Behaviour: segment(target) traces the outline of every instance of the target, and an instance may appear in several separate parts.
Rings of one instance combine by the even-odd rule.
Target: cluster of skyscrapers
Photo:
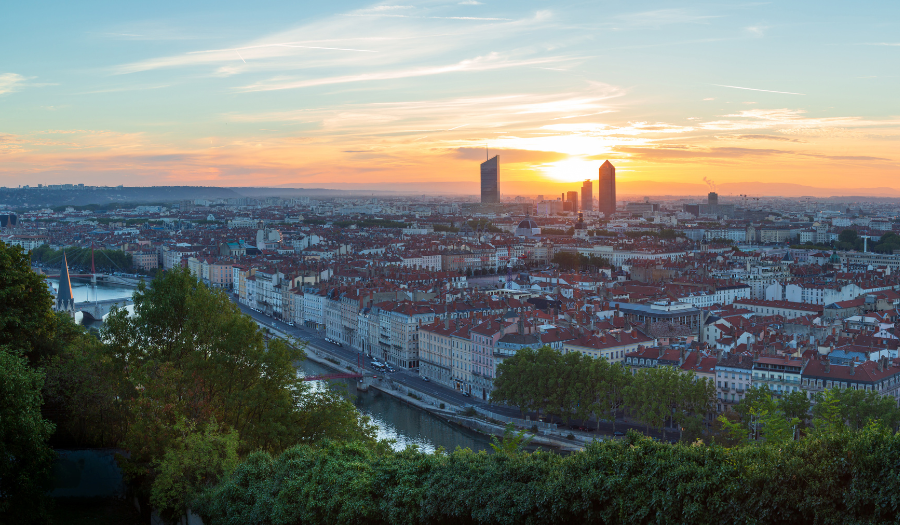
[[[610,217],[616,212],[616,194],[615,167],[607,160],[599,167],[598,202],[598,211],[603,212],[606,217]],[[499,154],[481,164],[481,204],[491,204],[500,202],[499,180]],[[589,178],[582,183],[580,199],[577,191],[570,191],[562,195],[562,202],[566,204],[566,211],[593,211],[593,197],[592,182]]]

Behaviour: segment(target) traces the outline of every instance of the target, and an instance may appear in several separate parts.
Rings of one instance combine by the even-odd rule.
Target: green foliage
[[[0,523],[40,523],[46,520],[46,492],[49,486],[51,464],[54,454],[47,442],[53,430],[53,425],[41,417],[41,387],[43,376],[40,371],[30,368],[25,358],[0,346],[0,459]]]
[[[893,232],[887,232],[878,239],[869,239],[867,245],[869,251],[880,253],[891,254],[895,250],[900,249],[900,235]],[[834,246],[840,250],[851,250],[862,251],[866,245],[863,238],[859,236],[855,230],[848,229],[841,232]]]
[[[810,405],[805,393],[799,391],[785,394],[776,398],[767,385],[750,387],[743,400],[735,406],[735,412],[740,415],[744,429],[748,432],[750,438],[754,440],[764,440],[768,442],[781,443],[798,438],[804,422],[808,416]]]
[[[119,397],[126,400],[127,414],[122,446],[132,454],[121,462],[125,475],[137,485],[141,494],[148,495],[158,474],[157,467],[168,452],[178,447],[178,426],[186,422],[197,426],[214,419],[224,432],[236,431],[240,453],[258,449],[277,453],[297,443],[315,443],[324,438],[374,441],[374,430],[352,404],[332,390],[315,391],[298,376],[294,364],[306,356],[301,348],[295,348],[278,339],[265,340],[257,325],[231,302],[225,293],[203,285],[185,268],[164,273],[148,285],[141,283],[134,295],[135,315],[129,318],[124,310],[113,310],[102,333],[106,354],[114,369],[122,371],[117,383],[121,386]]]
[[[438,232],[444,232],[455,233],[459,231],[459,228],[455,227],[451,225],[441,224],[433,224],[433,231]]]
[[[850,389],[833,388],[816,394],[816,403],[812,409],[814,426],[834,431],[839,427],[846,425],[853,429],[859,429],[876,422],[883,424],[890,428],[895,428],[900,422],[900,412],[893,398],[881,395],[874,391]]]
[[[480,232],[481,230],[486,231],[492,233],[500,233],[504,231],[500,228],[493,225],[492,221],[485,219],[475,219],[468,221],[469,227]]]
[[[782,395],[778,402],[778,408],[783,411],[786,417],[790,419],[796,418],[799,422],[801,426],[805,427],[810,414],[811,402],[805,391],[797,390]]]
[[[28,355],[32,363],[37,362],[39,358],[52,353],[54,346],[54,333],[58,322],[52,311],[53,299],[45,279],[31,270],[29,257],[20,247],[7,245],[0,241],[0,345],[15,353]]]
[[[608,259],[592,255],[588,256],[572,251],[561,251],[553,255],[551,262],[558,265],[561,270],[566,271],[572,271],[591,270],[596,271],[602,268],[610,268],[610,263]]]
[[[726,446],[734,446],[746,443],[749,438],[749,431],[744,424],[729,419],[726,414],[718,416],[717,420],[721,426],[719,435]]]
[[[237,466],[238,460],[237,450],[238,444],[236,431],[222,432],[213,421],[197,430],[192,423],[182,420],[175,429],[177,435],[172,447],[167,450],[163,458],[157,465],[158,475],[151,492],[150,501],[165,519],[175,522],[186,513],[189,503],[205,489],[217,483]]]
[[[816,402],[812,409],[813,421],[813,426],[818,430],[822,432],[837,433],[845,430],[844,420],[841,411],[838,389],[828,389],[815,395]]]
[[[631,432],[625,439],[590,444],[582,451],[565,456],[543,453],[490,454],[459,449],[451,453],[424,454],[414,450],[377,453],[363,445],[328,443],[320,447],[297,446],[275,457],[265,453],[253,454],[222,483],[206,491],[193,505],[208,525],[229,524],[361,523],[382,524],[652,523],[894,523],[900,506],[900,481],[895,472],[900,459],[900,438],[882,426],[869,426],[858,432],[816,435],[800,440],[728,449],[718,446],[660,444]]]
[[[95,269],[99,272],[129,271],[132,267],[132,255],[120,250],[95,249],[93,254]],[[60,266],[63,258],[63,250],[53,250],[47,245],[43,245],[31,251],[31,262],[54,266]],[[90,269],[92,252],[90,248],[71,247],[64,249],[69,267],[80,267]]]
[[[698,434],[697,430],[702,427],[702,420],[713,404],[715,396],[715,389],[711,381],[697,378],[694,374],[688,373],[672,367],[642,368],[635,374],[625,397],[625,403],[634,417],[650,428],[663,429],[667,423],[673,423],[681,433],[686,426],[692,428],[692,434]]]
[[[131,395],[125,388],[124,375],[120,367],[112,360],[102,343],[96,338],[83,333],[81,328],[82,336],[74,340],[56,355],[43,362],[46,377],[43,392],[46,404],[45,413],[50,414],[57,426],[54,443],[69,447],[109,448],[118,446],[124,438],[127,425],[127,414],[126,401]]]
[[[490,445],[495,453],[512,456],[523,451],[533,439],[533,436],[527,436],[525,431],[516,432],[514,424],[508,423],[504,430],[504,435],[502,439],[492,435],[492,442]]]
[[[699,435],[703,428],[702,419],[714,403],[715,388],[709,380],[697,380],[694,375],[672,368],[642,369],[634,376],[623,366],[573,352],[564,354],[545,346],[536,350],[522,349],[499,365],[492,395],[492,401],[518,407],[523,413],[536,412],[559,416],[568,422],[575,417],[584,420],[594,416],[612,421],[614,431],[617,412],[626,407],[631,415],[651,428],[662,429],[667,423],[678,426],[679,431],[687,430],[693,435]]]
[[[558,235],[562,236],[567,235],[571,235],[575,234],[573,229],[573,233],[569,233],[569,230],[560,229],[558,228],[542,227],[540,232],[544,235]]]

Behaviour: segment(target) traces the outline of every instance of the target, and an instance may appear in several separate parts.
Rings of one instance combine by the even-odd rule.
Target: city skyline
[[[22,52],[8,56],[0,70],[0,185],[82,183],[89,184],[335,187],[341,185],[433,183],[463,184],[477,191],[478,173],[470,167],[488,149],[504,157],[504,195],[554,192],[530,188],[593,178],[604,158],[617,164],[618,186],[638,193],[695,194],[710,180],[716,185],[791,183],[853,193],[861,177],[865,188],[892,187],[898,173],[900,124],[899,79],[888,66],[897,60],[897,5],[827,6],[805,2],[790,6],[633,3],[626,6],[465,1],[451,4],[358,2],[337,8],[276,3],[250,10],[236,3],[186,5],[162,2],[138,12],[128,8],[108,9],[98,3],[57,5],[46,11],[26,3],[13,5],[0,41]]]

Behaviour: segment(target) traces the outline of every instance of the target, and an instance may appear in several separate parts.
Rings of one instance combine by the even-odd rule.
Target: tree
[[[900,412],[894,399],[880,395],[877,391],[851,389],[833,389],[839,405],[841,417],[853,429],[860,429],[875,421],[880,421],[888,427],[895,427],[900,417]]]
[[[757,433],[757,440],[761,437],[765,438],[766,442],[772,443],[782,444],[795,438],[797,427],[800,422],[799,418],[787,418],[782,410],[779,409],[774,401],[770,399],[768,401],[752,406],[750,410],[751,416],[756,423]]]
[[[778,402],[778,408],[783,411],[786,417],[790,419],[797,418],[802,426],[806,426],[806,422],[809,417],[811,402],[805,391],[796,390],[782,395]]]
[[[492,442],[490,445],[496,454],[503,454],[511,457],[523,451],[533,439],[533,436],[526,436],[525,431],[515,432],[515,427],[512,422],[505,426],[503,439],[502,440],[496,436],[492,436]]]
[[[726,446],[735,446],[745,444],[749,439],[749,431],[746,425],[739,421],[739,417],[733,412],[720,415],[717,419],[721,427],[719,434],[724,439]]]
[[[214,419],[224,432],[236,431],[240,453],[258,449],[279,452],[298,442],[315,443],[326,437],[361,440],[374,443],[374,429],[352,404],[332,392],[316,393],[297,374],[294,363],[306,357],[302,348],[291,346],[279,339],[266,340],[252,319],[242,314],[222,291],[211,289],[201,283],[186,269],[176,269],[163,274],[148,285],[141,283],[133,296],[135,312],[130,318],[124,310],[112,310],[102,334],[108,358],[123,374],[121,397],[127,400],[127,425],[123,445],[132,454],[121,462],[125,474],[138,485],[141,494],[148,496],[158,473],[156,468],[167,452],[177,446],[178,434],[175,429],[184,421],[198,425]]]
[[[667,389],[665,371],[668,367],[659,368],[642,368],[637,371],[625,396],[625,403],[629,408],[633,416],[640,422],[645,424],[648,434],[651,428],[662,429],[671,413],[671,398]]]
[[[159,473],[151,491],[150,502],[159,511],[160,515],[171,522],[176,522],[186,514],[190,502],[209,486],[214,485],[231,473],[238,463],[238,439],[235,431],[222,432],[213,420],[201,428],[197,428],[190,422],[181,420],[175,430],[178,435],[173,444],[156,466]]]
[[[758,428],[753,426],[756,422],[751,413],[751,408],[771,401],[772,394],[767,384],[761,386],[755,385],[748,389],[743,399],[734,406],[734,411],[739,414],[742,420],[748,427],[751,432],[751,437],[756,438]]]
[[[5,346],[7,351],[28,355],[33,364],[43,356],[51,353],[53,332],[58,322],[52,310],[53,299],[44,277],[32,271],[29,256],[18,246],[11,246],[0,241],[0,346]]]
[[[841,410],[839,389],[829,389],[815,394],[815,403],[812,408],[813,419],[812,423],[817,432],[822,433],[838,433],[843,432],[846,428]]]
[[[0,523],[38,523],[46,520],[46,493],[49,487],[51,464],[54,454],[47,442],[53,431],[53,425],[41,417],[41,387],[43,376],[40,371],[29,368],[27,360],[0,346],[0,459]]]
[[[95,337],[83,335],[56,355],[43,362],[46,378],[44,384],[43,393],[46,404],[45,413],[51,416],[56,424],[54,443],[66,446],[100,448],[117,447],[124,438],[127,425],[127,409],[125,401],[134,394],[125,390],[125,370],[111,359],[102,343]]]
[[[603,360],[598,360],[599,368],[599,379],[602,380],[602,390],[598,402],[598,414],[609,414],[614,433],[616,429],[617,413],[625,405],[626,394],[630,389],[632,381],[632,376],[627,368],[618,363],[610,364]]]

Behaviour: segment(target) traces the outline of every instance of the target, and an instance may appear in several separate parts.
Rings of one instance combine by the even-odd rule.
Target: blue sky
[[[500,153],[506,177],[513,181],[576,181],[592,174],[605,157],[616,162],[622,182],[654,180],[663,183],[696,182],[707,176],[721,182],[754,181],[847,186],[847,170],[872,178],[872,186],[887,185],[898,175],[900,111],[900,3],[790,2],[702,3],[642,2],[448,2],[153,2],[17,2],[7,7],[0,28],[0,109],[0,185],[81,181],[86,183],[262,185],[476,180],[471,165],[485,144]]]

